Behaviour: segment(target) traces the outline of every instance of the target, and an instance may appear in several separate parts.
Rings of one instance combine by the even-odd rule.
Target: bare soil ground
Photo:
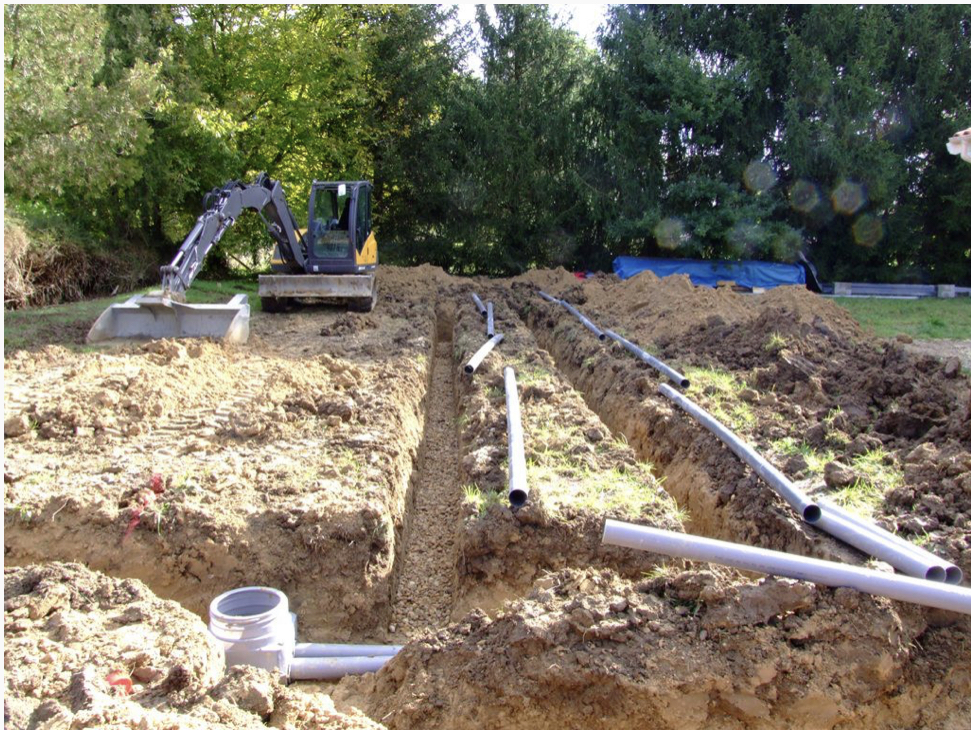
[[[931,356],[946,362],[956,357],[964,369],[971,370],[971,340],[939,339],[937,340],[915,340],[903,344],[904,349],[912,353]]]
[[[867,337],[840,308],[803,290],[785,288],[757,297],[691,287],[684,277],[578,280],[561,269],[497,281],[457,279],[426,266],[412,269],[381,268],[379,307],[367,316],[321,308],[253,317],[253,338],[244,348],[205,342],[160,342],[76,353],[55,346],[6,354],[4,368],[5,723],[10,727],[366,727],[965,728],[971,712],[971,626],[967,618],[858,594],[600,546],[603,518],[610,517],[858,564],[868,558],[804,525],[749,469],[656,392],[659,377],[617,346],[599,342],[568,313],[536,296],[539,288],[574,302],[585,314],[683,369],[695,383],[687,393],[733,426],[805,487],[828,494],[971,571],[971,420],[968,381],[958,368]],[[302,640],[407,641],[406,649],[379,673],[338,683],[283,686],[266,672],[225,668],[204,624],[209,601],[225,589],[263,583],[288,593]],[[506,437],[502,367],[517,371],[528,462],[530,502],[514,513],[506,501]],[[485,323],[471,303],[472,290],[495,305],[496,329],[507,338],[470,378],[460,368],[486,339]]]

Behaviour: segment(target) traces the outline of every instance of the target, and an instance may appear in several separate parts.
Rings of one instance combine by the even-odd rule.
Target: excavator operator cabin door
[[[310,224],[312,239],[311,259],[330,267],[338,261],[353,259],[352,244],[353,188],[342,183],[314,188],[311,207],[311,217]],[[314,261],[311,261],[311,274],[313,270]]]
[[[363,183],[358,188],[358,193],[356,211],[356,218],[355,245],[358,253],[361,253],[368,238],[371,232],[371,202],[370,198],[371,190],[370,185]]]

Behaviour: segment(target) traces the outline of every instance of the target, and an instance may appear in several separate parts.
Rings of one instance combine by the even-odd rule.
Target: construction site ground
[[[656,391],[661,377],[614,342],[601,342],[567,311],[538,297],[542,288],[679,369],[692,381],[687,394],[744,437],[806,491],[826,495],[971,571],[971,391],[959,359],[908,352],[900,342],[871,338],[842,308],[805,290],[785,286],[757,296],[693,287],[686,277],[578,278],[561,269],[500,280],[455,278],[434,267],[379,269],[380,300],[369,315],[320,306],[274,315],[255,312],[246,346],[192,340],[134,343],[84,350],[52,344],[4,354],[5,726],[13,728],[679,728],[970,728],[971,719],[971,619],[859,593],[600,545],[605,517],[885,570],[891,569],[807,526],[735,456]],[[205,629],[209,602],[226,589],[270,585],[288,594],[301,641],[406,644],[380,672],[331,683],[283,683],[252,667],[224,671],[221,650]],[[506,420],[502,368],[514,367],[520,391],[530,494],[526,507],[512,512],[506,499]],[[471,377],[461,367],[487,338],[471,292],[494,304],[496,329],[506,337]]]

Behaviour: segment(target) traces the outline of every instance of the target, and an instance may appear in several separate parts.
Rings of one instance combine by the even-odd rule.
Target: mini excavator
[[[259,294],[264,312],[281,312],[300,300],[325,300],[345,304],[353,311],[371,312],[377,300],[377,244],[371,223],[371,183],[365,181],[313,182],[311,186],[307,229],[300,230],[285,198],[281,183],[262,173],[250,184],[233,181],[206,194],[203,212],[170,264],[161,267],[161,289],[109,307],[92,326],[87,338],[89,342],[134,338],[210,337],[245,343],[249,330],[249,305],[245,293],[234,296],[228,304],[187,304],[184,295],[200,271],[205,256],[246,209],[255,210],[263,220],[274,245],[270,274],[259,276]]]

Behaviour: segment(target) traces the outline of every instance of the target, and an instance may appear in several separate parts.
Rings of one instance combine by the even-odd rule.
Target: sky
[[[569,19],[568,26],[578,34],[592,48],[596,48],[596,34],[598,27],[604,23],[608,4],[583,4],[549,3],[550,10],[562,19]],[[476,3],[458,3],[458,20],[459,24],[470,23],[474,26]],[[479,76],[481,72],[481,65],[478,59],[473,58],[468,60],[470,69]],[[492,3],[486,6],[491,10]]]

